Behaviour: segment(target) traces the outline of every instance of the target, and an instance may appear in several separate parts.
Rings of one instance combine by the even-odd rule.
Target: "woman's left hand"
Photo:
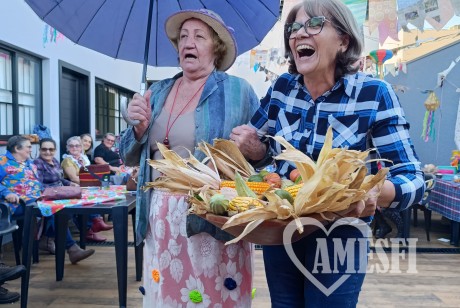
[[[363,217],[374,216],[377,205],[377,201],[380,193],[380,187],[376,186],[367,192],[367,200],[362,200],[351,204],[349,208],[345,210],[337,212],[337,214],[343,217]]]
[[[257,134],[256,129],[247,125],[242,125],[232,129],[230,136],[230,140],[234,141],[240,150],[243,155],[248,159],[257,161],[262,159],[265,155],[266,151],[266,145],[261,142]]]
[[[368,198],[367,199],[364,203],[365,203],[365,206],[359,217],[364,217],[373,216],[375,213],[377,206],[378,197],[379,197],[381,191],[381,187],[377,186],[375,186],[370,190],[369,190],[367,194],[366,194]]]

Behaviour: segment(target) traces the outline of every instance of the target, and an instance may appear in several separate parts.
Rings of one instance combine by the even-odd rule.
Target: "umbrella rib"
[[[88,27],[92,22],[100,10],[105,4],[107,1],[108,0],[104,0],[104,1],[99,7],[95,13],[91,18],[87,24],[87,25],[83,30],[78,38],[75,42],[79,42],[81,38],[85,33],[88,28]]]
[[[246,20],[240,13],[236,8],[236,5],[235,8],[229,0],[226,0],[226,1],[229,5],[235,12],[246,25],[249,30],[250,28],[253,34],[254,32],[253,30],[250,26]],[[262,2],[261,2],[264,6],[273,16],[278,17]],[[260,41],[254,34],[256,41],[260,43],[263,39],[263,37]]]
[[[125,32],[129,18],[130,18],[134,5],[134,4],[136,1],[137,0],[133,0],[128,15],[126,19],[126,21],[123,27],[122,35],[119,41],[118,46],[116,51],[116,55],[115,58],[118,58],[118,56],[125,33]]]
[[[60,1],[62,2],[56,2],[56,4],[51,8],[49,8],[51,9],[43,15],[44,16],[40,18],[43,20],[45,20],[50,13],[54,11],[55,8],[61,5],[61,3],[65,1],[65,0]]]
[[[159,34],[158,36],[159,18],[158,1],[156,1],[156,26],[157,32],[155,38],[156,51],[155,58],[155,62],[157,65],[158,61],[158,40]],[[146,75],[146,70],[145,73],[144,71],[145,75]]]

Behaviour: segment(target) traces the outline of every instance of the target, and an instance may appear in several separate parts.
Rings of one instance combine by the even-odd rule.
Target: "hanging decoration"
[[[426,110],[423,122],[423,129],[421,137],[427,143],[430,139],[433,141],[435,140],[435,111],[440,107],[440,103],[434,91],[429,91],[428,97],[424,103]]]
[[[377,65],[377,74],[381,80],[384,76],[383,73],[383,66],[384,62],[392,58],[393,57],[393,53],[391,50],[387,49],[377,49],[379,50],[375,50],[371,51],[369,55],[373,58]]]
[[[369,29],[371,33],[378,28],[379,34],[379,41],[382,45],[388,36],[396,41],[399,41],[398,34],[398,29],[397,8],[395,0],[368,0],[369,12],[369,22],[368,20]]]
[[[47,24],[45,24],[43,34],[43,47],[45,47],[46,43],[55,43],[60,40],[62,40],[66,37],[65,36],[54,28],[50,26]]]

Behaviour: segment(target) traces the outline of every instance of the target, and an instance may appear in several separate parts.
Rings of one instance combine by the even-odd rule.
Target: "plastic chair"
[[[11,233],[13,242],[14,250],[16,265],[21,265],[21,261],[20,254],[22,246],[24,215],[21,215],[12,217],[9,206],[5,202],[0,202],[0,209],[1,213],[0,218],[0,248],[1,248],[3,239],[3,235]],[[35,240],[33,246],[33,263],[38,263],[39,261],[38,240]],[[25,202],[20,198],[20,206],[25,207]],[[19,232],[13,232],[17,230]]]
[[[412,208],[413,210],[414,222],[414,226],[417,226],[418,216],[418,210],[422,210],[424,214],[425,228],[427,241],[430,241],[430,234],[429,234],[431,226],[431,212],[432,212],[429,208],[429,202],[431,198],[431,192],[434,188],[436,183],[436,179],[435,175],[426,172],[425,177],[425,183],[426,187],[424,195],[422,199],[418,204],[414,204]]]
[[[16,264],[21,265],[19,251],[20,253],[21,245],[20,239],[17,235],[21,232],[14,232],[19,229],[19,227],[16,221],[11,221],[10,209],[8,205],[4,202],[0,202],[0,247],[1,248],[3,240],[3,236],[8,234],[12,234]]]
[[[414,214],[414,226],[417,226],[417,210],[421,210],[424,212],[425,226],[427,241],[431,241],[430,240],[429,232],[431,227],[431,210],[428,209],[428,204],[431,197],[431,192],[435,185],[436,181],[436,178],[433,174],[427,173],[425,175],[425,183],[426,187],[424,195],[419,203],[413,204],[408,208],[400,212],[403,220],[403,237],[407,240],[410,236],[410,228],[411,212],[415,213]]]

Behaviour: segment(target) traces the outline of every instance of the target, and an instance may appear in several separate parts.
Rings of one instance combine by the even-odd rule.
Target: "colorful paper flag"
[[[382,45],[388,36],[395,40],[399,42],[398,36],[397,17],[396,0],[369,0],[369,30],[371,33],[374,32],[377,27],[379,31],[379,41]]]

